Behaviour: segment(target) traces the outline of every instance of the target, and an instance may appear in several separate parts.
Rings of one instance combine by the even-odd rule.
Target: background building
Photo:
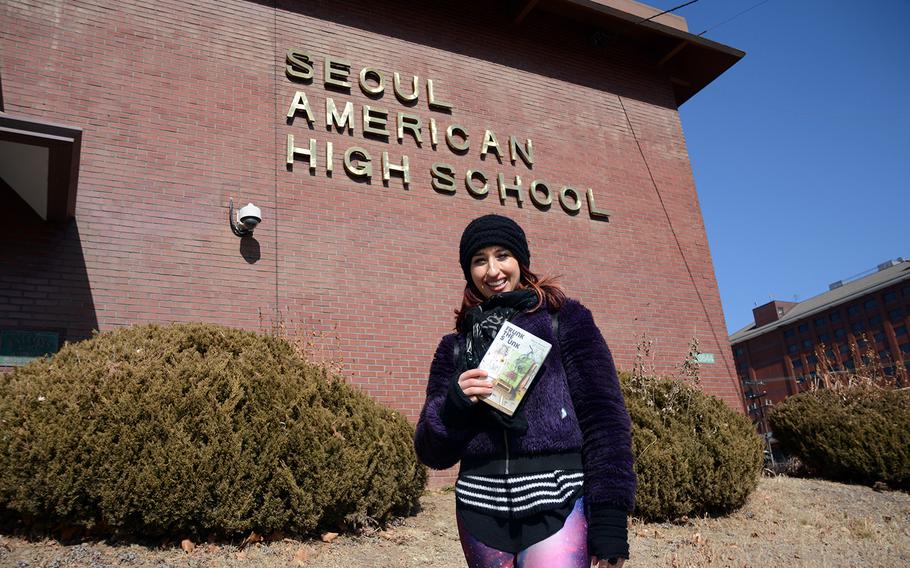
[[[897,382],[905,381],[910,367],[910,261],[899,258],[881,264],[870,274],[847,281],[831,283],[829,291],[801,302],[773,301],[753,309],[754,323],[730,336],[737,372],[744,386],[745,401],[750,415],[758,424],[762,432],[768,432],[767,417],[774,404],[805,389],[823,373],[849,373],[864,365],[879,365],[884,374],[894,376]]]
[[[305,332],[315,354],[341,361],[346,379],[415,421],[423,400],[428,367],[440,337],[452,329],[464,284],[457,253],[459,234],[470,219],[490,212],[511,216],[527,229],[533,269],[561,276],[568,291],[591,308],[621,367],[630,368],[642,333],[654,340],[659,372],[674,373],[694,336],[712,363],[702,365],[701,385],[737,409],[742,408],[711,259],[677,108],[740,59],[744,53],[688,33],[683,19],[628,0],[512,2],[198,1],[11,1],[0,5],[0,193],[8,226],[0,240],[0,365],[9,366],[100,330],[141,322],[205,321],[251,329]],[[251,237],[237,238],[228,227],[229,199],[261,207],[262,222]]]

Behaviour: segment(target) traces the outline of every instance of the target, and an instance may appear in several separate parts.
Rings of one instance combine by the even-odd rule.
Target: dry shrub
[[[815,352],[817,362],[815,371],[807,375],[808,380],[805,388],[809,390],[849,388],[855,386],[871,386],[889,389],[907,386],[910,382],[904,361],[899,354],[897,360],[892,359],[891,353],[885,354],[884,360],[878,353],[875,341],[871,341],[864,332],[859,337],[851,336],[846,344],[849,349],[849,358],[853,365],[853,370],[844,370],[834,357],[832,349],[824,343],[818,343]]]
[[[289,531],[302,534],[324,527],[383,521],[415,509],[426,480],[426,469],[417,462],[412,446],[413,429],[401,415],[379,405],[326,370],[299,357],[288,342],[280,338],[206,324],[178,324],[166,326],[144,325],[103,333],[87,341],[66,346],[54,357],[36,361],[0,378],[0,508],[21,518],[107,528],[120,532],[150,535]]]
[[[741,507],[757,485],[762,463],[762,442],[746,417],[734,411],[721,401],[680,380],[641,374],[642,366],[636,364],[636,372],[621,375],[621,382],[633,425],[632,438],[638,484],[635,515],[647,520],[670,520],[685,516],[724,514]]]
[[[897,390],[878,387],[871,381],[855,378],[831,384],[832,388],[815,390],[791,397],[776,407],[770,418],[770,423],[783,451],[798,457],[813,474],[828,479],[873,484],[880,481],[899,488],[910,489],[910,390]]]

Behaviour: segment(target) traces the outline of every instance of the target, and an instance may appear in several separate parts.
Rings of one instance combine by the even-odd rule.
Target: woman
[[[466,559],[470,567],[575,568],[621,566],[628,557],[626,518],[634,503],[635,479],[632,464],[629,416],[619,386],[612,357],[588,309],[567,297],[551,278],[539,278],[529,270],[530,252],[522,227],[505,216],[487,215],[471,221],[462,234],[459,253],[466,284],[461,308],[456,311],[456,333],[442,337],[431,366],[426,399],[415,433],[415,448],[420,459],[431,468],[446,469],[462,461],[456,488],[456,512],[459,534]],[[516,412],[511,417],[479,401],[492,392],[492,385],[477,366],[501,326],[507,320],[553,345]]]

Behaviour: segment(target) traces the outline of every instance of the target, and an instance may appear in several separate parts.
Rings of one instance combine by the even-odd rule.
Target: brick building
[[[742,410],[742,392],[734,372],[719,296],[677,108],[741,58],[743,52],[688,33],[683,19],[629,0],[512,2],[322,2],[226,0],[135,2],[11,0],[0,5],[0,192],[9,226],[0,240],[0,363],[8,366],[99,330],[141,322],[205,321],[257,330],[277,325],[310,333],[320,354],[342,360],[347,379],[414,421],[423,401],[426,372],[439,337],[451,329],[464,282],[457,261],[458,237],[470,218],[493,212],[513,217],[527,230],[536,272],[561,275],[568,292],[590,306],[621,367],[630,369],[641,333],[654,339],[659,371],[674,372],[694,336],[715,362],[701,366],[703,388]],[[251,236],[237,238],[228,224],[230,199],[260,207],[262,222]]]
[[[881,373],[895,377],[896,382],[905,381],[910,368],[910,261],[898,259],[882,263],[872,273],[851,280],[832,283],[827,292],[801,302],[772,301],[753,310],[754,322],[730,336],[738,376],[743,385],[747,410],[762,432],[768,432],[767,418],[770,409],[776,403],[807,388],[822,373],[851,373],[862,365],[878,366]]]

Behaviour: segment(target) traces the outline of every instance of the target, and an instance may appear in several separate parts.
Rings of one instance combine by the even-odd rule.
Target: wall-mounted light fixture
[[[230,198],[229,217],[230,226],[234,234],[239,237],[250,236],[261,221],[261,209],[250,203],[239,209],[235,218],[234,209],[233,198]]]

